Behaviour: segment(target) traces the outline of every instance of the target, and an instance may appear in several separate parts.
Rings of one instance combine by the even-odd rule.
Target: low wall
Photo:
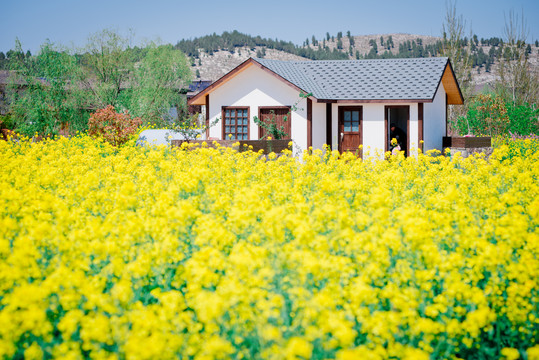
[[[206,147],[233,147],[233,144],[239,143],[238,152],[246,151],[251,149],[254,153],[262,150],[266,155],[272,152],[279,153],[286,149],[290,149],[289,143],[293,140],[289,139],[283,139],[281,140],[171,140],[171,146],[180,146],[184,143],[197,144],[202,147],[202,143],[206,143]]]
[[[449,147],[450,148],[482,148],[491,147],[491,137],[443,137],[443,147],[445,148]]]
[[[458,152],[460,153],[462,157],[467,157],[472,154],[477,153],[484,153],[488,158],[492,152],[491,141],[491,137],[443,137],[443,148],[449,148],[451,157]]]

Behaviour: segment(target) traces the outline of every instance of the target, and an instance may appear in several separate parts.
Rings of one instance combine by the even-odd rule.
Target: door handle
[[[342,132],[340,134],[341,140],[342,142],[344,135],[344,133]]]

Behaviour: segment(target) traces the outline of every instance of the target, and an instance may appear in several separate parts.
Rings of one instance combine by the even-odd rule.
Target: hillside
[[[192,57],[193,67],[193,72],[199,79],[215,81],[219,78],[250,57],[263,57],[268,59],[291,60],[346,59],[421,57],[439,56],[442,45],[442,37],[408,34],[379,34],[356,36],[350,36],[340,33],[336,36],[327,36],[323,39],[318,40],[313,38],[304,42],[302,46],[296,46],[289,42],[253,37],[236,32],[231,32],[219,36],[214,34],[209,36],[192,40],[183,40],[175,46]],[[494,71],[503,50],[503,43],[500,38],[482,39],[475,38],[476,42],[466,39],[467,49],[471,53],[475,64],[472,74],[476,90],[480,90],[495,80]],[[528,45],[530,63],[539,68],[539,49],[537,43]]]

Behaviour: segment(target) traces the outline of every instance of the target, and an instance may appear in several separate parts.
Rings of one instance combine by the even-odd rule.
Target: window
[[[249,140],[249,107],[223,107],[223,129],[222,131],[223,135],[223,139],[228,140],[228,139],[235,140]]]
[[[358,110],[353,110],[351,111],[345,111],[343,112],[344,118],[344,132],[359,132],[360,115]]]

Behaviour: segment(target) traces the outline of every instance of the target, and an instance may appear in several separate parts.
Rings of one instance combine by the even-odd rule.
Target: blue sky
[[[446,10],[446,0],[438,0],[321,1],[267,0],[242,0],[238,1],[214,0],[157,0],[149,1],[129,0],[0,0],[0,51],[5,52],[13,47],[17,36],[25,49],[36,53],[45,40],[68,47],[80,47],[84,45],[88,36],[105,28],[113,28],[125,34],[131,29],[135,36],[135,42],[160,39],[164,43],[174,43],[183,38],[191,38],[235,29],[243,33],[281,39],[300,44],[314,34],[319,40],[328,32],[332,35],[350,30],[353,35],[362,35],[392,33],[404,33],[440,36]],[[539,0],[515,0],[511,1],[491,0],[456,0],[457,11],[480,38],[503,35],[504,17],[512,10],[519,14],[524,13],[529,29],[528,41],[534,41],[539,38]]]

